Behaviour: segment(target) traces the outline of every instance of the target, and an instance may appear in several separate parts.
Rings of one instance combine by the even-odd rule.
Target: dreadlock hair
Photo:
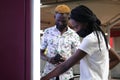
[[[100,27],[101,26],[95,23],[93,25],[93,31],[95,31],[96,35],[97,35],[99,47],[99,48],[101,52],[100,43],[100,38],[98,32],[99,30],[101,32],[104,38],[106,44],[107,50],[108,48],[108,42],[106,37],[103,31]]]
[[[73,19],[78,22],[84,23],[88,23],[88,27],[87,25],[88,30],[85,32],[83,32],[87,34],[85,36],[89,34],[94,31],[95,31],[96,35],[97,35],[98,43],[100,51],[101,51],[100,44],[100,37],[98,32],[99,30],[102,34],[104,38],[106,44],[107,50],[108,48],[108,43],[106,37],[104,33],[100,27],[101,26],[101,22],[100,21],[92,11],[87,7],[83,5],[81,5],[73,9],[72,10],[70,16],[71,19]]]

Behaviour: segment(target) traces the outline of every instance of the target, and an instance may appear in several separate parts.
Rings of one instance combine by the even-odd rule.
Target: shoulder
[[[56,27],[54,26],[47,28],[43,31],[49,31],[54,29]]]
[[[97,36],[96,38],[95,33],[92,33],[88,35],[82,39],[80,46],[83,47],[87,48],[90,47],[94,46],[98,43]]]
[[[72,36],[70,37],[74,36],[72,37],[78,37],[79,35],[73,30],[69,28],[68,27],[69,32]]]
[[[83,39],[79,47],[79,49],[80,49],[88,54],[92,54],[93,52],[92,51],[96,48],[97,40],[93,38],[95,38],[95,34],[93,33],[92,33],[88,35],[84,38]]]
[[[68,27],[68,31],[72,33],[74,33],[76,32],[72,29]]]
[[[95,32],[92,32],[92,33],[88,35],[84,38],[83,37],[83,41],[86,40],[89,42],[93,42],[97,40],[97,37]]]
[[[51,32],[55,29],[55,26],[51,26],[53,27],[46,28],[44,31],[45,34],[49,34]]]

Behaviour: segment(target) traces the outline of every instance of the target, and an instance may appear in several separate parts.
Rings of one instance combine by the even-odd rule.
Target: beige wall
[[[82,0],[80,1],[70,2],[64,3],[62,4],[66,4],[72,9],[77,6],[80,5],[85,5],[89,7],[97,16],[101,21],[103,24],[119,13],[120,13],[120,1],[108,0]],[[49,24],[41,23],[41,27],[49,27],[53,25],[54,25],[54,8],[58,5],[60,4],[55,3],[57,4],[45,5],[41,6],[41,21],[46,21],[51,23]]]
[[[114,37],[114,49],[119,52],[120,52],[120,37]]]

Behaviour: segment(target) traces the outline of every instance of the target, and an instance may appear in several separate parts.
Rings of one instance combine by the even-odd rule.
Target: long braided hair
[[[107,50],[108,48],[108,42],[106,37],[104,33],[100,27],[101,23],[100,21],[92,11],[87,7],[83,5],[81,5],[73,9],[72,10],[70,16],[71,19],[73,19],[78,22],[83,23],[88,23],[87,29],[86,30],[82,30],[77,33],[82,35],[82,37],[84,37],[93,32],[94,30],[97,36],[99,47],[99,48],[101,52],[100,43],[100,37],[98,31],[101,32],[104,38],[106,44]]]

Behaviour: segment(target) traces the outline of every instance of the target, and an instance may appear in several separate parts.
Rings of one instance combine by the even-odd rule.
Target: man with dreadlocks
[[[48,80],[53,77],[63,73],[68,70],[68,69],[74,65],[80,60],[80,80],[108,80],[109,71],[109,67],[111,69],[115,66],[120,62],[120,58],[116,52],[112,49],[110,47],[108,44],[107,40],[103,32],[100,27],[101,23],[100,21],[91,10],[87,7],[83,5],[80,5],[72,10],[71,13],[70,17],[71,23],[77,33],[80,37],[83,37],[83,39],[79,47],[79,48],[74,55],[68,59],[68,60],[61,64],[51,72],[47,75],[44,77],[40,79],[43,80]],[[110,56],[110,61],[109,59]]]

